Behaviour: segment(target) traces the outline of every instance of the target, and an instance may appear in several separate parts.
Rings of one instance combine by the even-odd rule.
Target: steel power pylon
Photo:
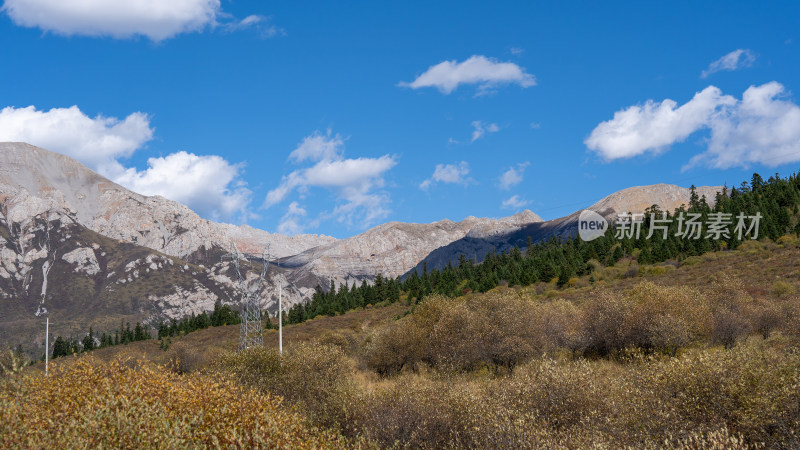
[[[257,281],[253,283],[248,283],[245,275],[242,274],[240,266],[240,260],[249,261],[239,252],[237,247],[232,242],[230,258],[232,259],[238,277],[240,290],[242,295],[241,308],[241,323],[239,345],[239,351],[245,350],[252,347],[263,346],[262,331],[261,308],[259,298],[259,293],[263,285],[264,280],[269,263],[269,248],[265,249],[262,255],[262,269],[259,277]]]

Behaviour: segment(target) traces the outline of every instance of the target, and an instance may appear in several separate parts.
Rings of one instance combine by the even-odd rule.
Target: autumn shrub
[[[514,290],[503,290],[483,295],[456,299],[438,295],[430,296],[410,315],[369,336],[364,345],[362,359],[366,366],[383,375],[395,374],[406,368],[415,370],[419,363],[424,362],[440,370],[451,372],[462,372],[487,367],[496,372],[501,369],[510,372],[514,367],[537,353],[535,330],[532,325],[536,317],[535,305]]]
[[[712,343],[722,345],[726,348],[730,348],[734,346],[736,342],[744,337],[751,331],[750,324],[738,311],[724,308],[715,311],[712,320]]]
[[[765,251],[767,248],[766,244],[763,242],[755,240],[746,240],[739,245],[738,250],[748,254],[757,254]]]
[[[518,448],[523,449],[546,448],[580,448],[603,443],[603,439],[589,430],[574,428],[567,432],[550,428],[546,419],[511,407],[499,397],[507,397],[517,395],[509,386],[501,389],[489,389],[485,383],[473,383],[460,378],[443,378],[433,379],[411,374],[405,374],[364,394],[357,406],[360,412],[356,416],[357,426],[367,437],[385,447],[432,448]]]
[[[800,340],[800,297],[791,297],[780,303],[779,306],[781,313],[782,324],[781,328],[784,333],[795,338],[795,339]]]
[[[715,276],[708,291],[712,317],[711,341],[716,344],[720,344],[727,348],[732,347],[738,340],[743,338],[751,332],[756,318],[753,312],[756,306],[753,298],[748,294],[741,279],[723,273]]]
[[[28,362],[27,358],[20,352],[8,348],[4,349],[0,348],[0,379],[17,374],[22,371],[22,370]]]
[[[674,420],[685,428],[712,429],[724,426],[743,436],[749,444],[764,443],[770,448],[797,448],[800,442],[800,354],[790,348],[782,348],[781,342],[760,341],[750,341],[731,350],[710,349],[663,361],[651,368],[641,377],[652,392],[659,394],[675,411]]]
[[[780,304],[774,301],[756,300],[747,306],[745,313],[750,319],[751,329],[761,335],[764,339],[768,339],[773,331],[785,327],[787,323],[786,317],[785,317]]]
[[[703,294],[696,290],[688,287],[662,286],[646,281],[639,284],[626,294],[631,308],[623,324],[623,333],[627,345],[632,345],[640,348],[657,350],[673,355],[681,348],[708,335],[710,315],[707,302]]]
[[[778,280],[773,283],[772,287],[771,292],[774,296],[779,297],[787,296],[792,295],[796,293],[796,289],[794,285],[786,281],[782,280]]]
[[[507,408],[531,414],[542,419],[548,427],[554,430],[564,430],[580,424],[597,420],[603,412],[602,403],[603,389],[597,384],[602,382],[602,378],[594,370],[597,364],[587,360],[565,362],[544,358],[530,362],[520,368],[511,379],[490,383],[488,397],[495,398]]]
[[[302,343],[286,350],[282,358],[277,351],[260,347],[252,348],[242,352],[224,354],[210,366],[212,372],[231,375],[237,382],[262,392],[281,396],[289,402],[298,406],[300,410],[312,419],[315,423],[326,426],[335,426],[345,422],[348,414],[347,406],[355,387],[352,380],[352,375],[355,369],[352,361],[337,347],[315,343]]]
[[[502,368],[510,372],[519,364],[531,358],[539,352],[535,345],[537,334],[536,330],[532,326],[536,319],[537,310],[533,302],[514,291],[505,290],[482,296],[474,296],[468,299],[466,305],[467,309],[473,312],[470,329],[476,337],[475,347],[477,351],[478,360],[484,364],[496,370]]]
[[[541,353],[551,353],[563,348],[567,349],[573,353],[582,352],[585,348],[587,339],[581,318],[581,310],[575,303],[561,299],[550,302],[546,302],[536,305],[532,326],[535,333],[534,338],[534,344]]]
[[[425,357],[425,347],[427,338],[421,326],[415,321],[411,319],[397,321],[369,335],[363,344],[362,353],[362,360],[364,365],[382,375],[386,376],[398,373],[405,369],[416,371],[419,365]]]
[[[586,337],[586,348],[588,352],[597,354],[602,356],[626,347],[628,343],[622,326],[632,311],[633,305],[628,297],[616,294],[606,289],[598,289],[593,296],[583,303],[581,321]]]
[[[354,355],[358,350],[359,344],[359,340],[353,331],[348,329],[343,329],[341,330],[327,330],[321,335],[315,339],[317,343],[324,345],[328,345],[337,347],[348,355]]]
[[[784,235],[779,238],[776,243],[782,246],[786,246],[791,247],[800,245],[800,241],[797,236],[793,235]]]
[[[209,362],[202,349],[192,345],[190,343],[179,341],[170,347],[169,367],[178,373],[182,374],[196,371],[205,366]]]
[[[0,382],[0,448],[181,448],[192,447],[279,448],[346,448],[346,442],[334,432],[316,429],[304,418],[282,403],[281,398],[242,387],[222,377],[211,377],[201,374],[180,375],[149,363],[131,364],[118,360],[105,364],[82,358],[74,364],[63,365],[51,371],[50,376],[25,375]]]
[[[430,376],[406,373],[374,385],[359,394],[353,403],[352,426],[384,447],[405,446],[413,448],[686,448],[798,448],[800,436],[800,356],[785,342],[772,338],[751,340],[730,350],[715,348],[693,348],[675,357],[633,351],[621,362],[598,359],[569,359],[535,358],[521,365],[508,377],[475,378],[464,375]]]

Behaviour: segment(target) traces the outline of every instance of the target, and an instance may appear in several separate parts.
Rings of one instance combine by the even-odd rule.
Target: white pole
[[[279,291],[279,312],[278,316],[279,326],[279,352],[282,357],[282,287],[280,283],[278,283]]]
[[[45,351],[46,373],[46,377],[48,374],[49,370],[49,354],[48,356],[49,350],[49,315],[46,319],[46,344]]]

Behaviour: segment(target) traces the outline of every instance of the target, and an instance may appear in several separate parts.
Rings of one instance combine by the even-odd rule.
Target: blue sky
[[[230,0],[128,1],[123,7],[110,0],[88,0],[75,7],[59,0],[5,0],[0,18],[0,140],[23,140],[76,158],[115,181],[146,194],[158,194],[186,203],[205,217],[288,233],[319,233],[344,238],[386,221],[426,222],[470,216],[503,217],[528,208],[547,219],[563,216],[625,187],[663,182],[681,185],[737,184],[756,171],[764,175],[794,173],[800,165],[800,2],[628,2],[508,2],[298,3]]]

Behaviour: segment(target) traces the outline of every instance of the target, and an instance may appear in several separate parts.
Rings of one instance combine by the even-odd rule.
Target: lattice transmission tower
[[[269,248],[265,249],[262,255],[262,266],[259,278],[253,282],[247,282],[246,273],[242,274],[240,263],[241,259],[250,263],[246,256],[240,253],[237,247],[232,242],[230,257],[232,259],[238,278],[240,290],[242,296],[241,307],[241,323],[239,345],[239,351],[245,350],[252,347],[259,346],[263,346],[262,330],[261,307],[259,299],[259,294],[263,285],[270,259]]]

